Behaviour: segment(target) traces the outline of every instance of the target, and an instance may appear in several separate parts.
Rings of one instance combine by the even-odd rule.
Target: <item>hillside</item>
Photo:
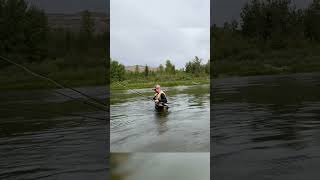
[[[80,13],[71,14],[51,13],[47,13],[49,26],[55,28],[66,28],[72,31],[79,31],[81,24],[81,13],[79,12]],[[103,13],[92,13],[92,17],[94,18],[95,22],[96,33],[101,33],[109,31],[110,20],[107,14]]]
[[[136,70],[136,65],[134,66],[125,66],[126,71],[135,72]],[[139,72],[144,72],[145,68],[145,66],[139,65],[138,64]],[[159,68],[152,67],[148,67],[149,69],[149,71],[157,71],[158,69]]]

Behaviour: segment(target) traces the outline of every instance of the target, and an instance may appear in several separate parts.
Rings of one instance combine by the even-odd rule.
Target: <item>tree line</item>
[[[257,49],[261,52],[265,52],[271,50],[275,50],[293,48],[302,48],[309,44],[318,44],[320,40],[320,0],[314,0],[306,9],[297,9],[292,0],[251,0],[245,4],[240,14],[240,21],[233,20],[233,21],[224,23],[223,27],[218,27],[217,25],[213,25],[211,31],[213,46],[214,47],[210,49],[214,60],[219,60],[242,53],[249,50]],[[247,55],[251,58],[259,53],[257,51]]]
[[[269,0],[265,1],[257,0],[252,0],[251,2],[246,4],[242,10],[241,15],[242,22],[241,27],[242,32],[245,36],[257,38],[265,41],[273,39],[279,39],[283,40],[288,39],[305,39],[319,41],[320,39],[320,23],[319,19],[320,15],[320,0],[313,0],[309,7],[303,10],[295,7],[292,0]],[[284,46],[286,45],[284,44],[279,43]]]
[[[203,63],[203,60],[196,56],[195,58],[188,62],[186,64],[184,68],[178,69],[175,66],[170,60],[166,60],[166,61],[165,65],[160,64],[156,69],[152,70],[151,71],[149,65],[145,65],[143,70],[140,70],[140,69],[138,65],[135,66],[135,70],[133,71],[126,70],[125,66],[117,61],[111,59],[110,68],[110,73],[111,81],[114,82],[122,81],[126,80],[142,78],[146,79],[150,77],[159,76],[172,76],[170,77],[177,76],[183,74],[184,74],[197,77],[202,76],[208,76],[210,73],[210,61],[206,62],[208,63]]]
[[[27,3],[25,0],[0,0],[0,54],[19,63],[39,63],[48,60],[55,60],[60,58],[69,57],[62,64],[72,66],[79,66],[84,57],[105,57],[106,53],[109,48],[108,42],[109,36],[107,32],[95,33],[95,23],[90,11],[83,11],[81,15],[81,26],[78,31],[64,28],[59,28],[49,27],[48,18],[44,11]],[[0,62],[0,69],[7,66],[10,64]],[[100,59],[100,62],[87,62],[87,64],[94,63],[104,63]]]

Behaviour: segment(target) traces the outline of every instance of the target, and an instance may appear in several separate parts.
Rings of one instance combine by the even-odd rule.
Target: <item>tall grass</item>
[[[68,56],[70,57],[55,59],[47,59],[40,63],[28,63],[22,64],[35,72],[48,77],[59,82],[68,86],[76,87],[81,86],[106,85],[106,75],[107,73],[105,68],[103,65],[103,59],[95,58],[84,57]],[[16,90],[30,89],[57,88],[49,82],[33,76],[20,68],[13,66],[9,66],[0,70],[0,90],[5,90],[16,89]]]

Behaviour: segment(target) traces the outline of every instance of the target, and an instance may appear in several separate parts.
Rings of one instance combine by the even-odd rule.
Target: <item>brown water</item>
[[[59,95],[55,94],[53,90],[43,90],[39,91],[0,92],[0,179],[72,179],[108,179],[106,158],[108,150],[106,120],[107,112],[96,110],[80,103],[68,99]],[[105,87],[97,87],[95,88],[81,88],[80,90],[96,98],[106,101],[107,95]],[[101,120],[63,115],[70,112],[80,115],[86,115],[101,118]],[[82,98],[81,97],[67,90],[59,90],[59,91],[78,98]]]
[[[235,78],[220,79],[212,81],[212,91],[213,103],[211,107],[212,117],[211,125],[212,177],[217,180],[221,179],[226,180],[240,179],[253,180],[260,179],[285,180],[300,179],[311,180],[319,178],[320,150],[320,74],[304,74]]]

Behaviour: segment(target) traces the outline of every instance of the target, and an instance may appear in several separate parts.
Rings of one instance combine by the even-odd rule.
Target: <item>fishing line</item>
[[[20,68],[34,76],[45,80],[50,82],[61,88],[68,89],[78,93],[79,94],[97,103],[93,103],[91,104],[97,104],[106,108],[108,108],[108,106],[102,102],[96,99],[81,92],[73,88],[69,87],[66,86],[61,84],[56,81],[49,78],[40,74],[34,72],[26,67],[11,60],[5,57],[1,56],[0,57],[0,58],[7,62],[8,62]]]
[[[135,90],[131,89],[124,85],[119,83],[120,82],[115,82],[118,84],[136,93],[137,94],[146,98],[149,100],[154,101],[151,99],[147,96]]]
[[[82,103],[90,106],[95,108],[95,109],[104,111],[108,111],[108,110],[103,108],[99,106],[96,105],[98,104],[92,103],[89,101],[83,101],[79,99],[75,98],[71,96],[69,96],[63,93],[56,91],[54,91],[54,93],[64,96],[71,99]]]
[[[134,92],[138,94],[139,95],[140,95],[153,102],[154,102],[154,100],[149,98],[149,97],[135,90],[131,89],[126,86],[122,84],[119,83],[121,82],[114,82]],[[172,104],[168,102],[167,102],[166,104]]]

